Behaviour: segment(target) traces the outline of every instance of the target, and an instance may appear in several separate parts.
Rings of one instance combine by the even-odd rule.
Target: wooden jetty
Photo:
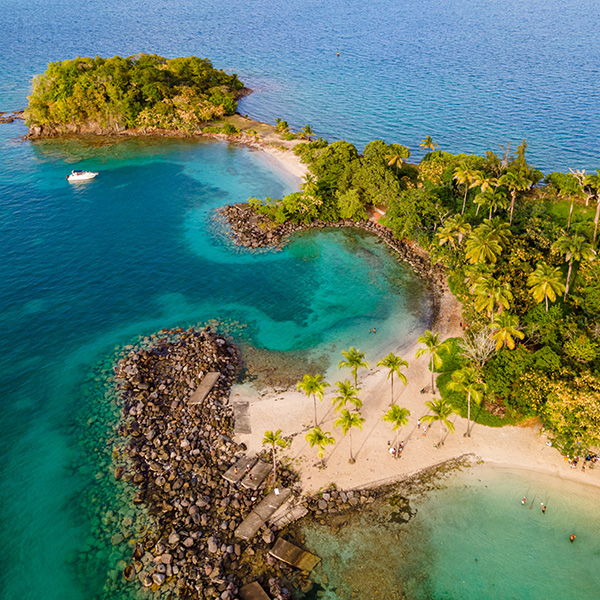
[[[272,466],[259,459],[251,470],[243,479],[241,485],[248,489],[257,490],[260,485],[268,476],[272,470]]]
[[[291,495],[291,489],[280,489],[278,495],[274,490],[257,505],[237,528],[234,533],[236,537],[246,540],[250,540],[266,522],[275,511],[287,501]]]
[[[296,568],[309,572],[321,561],[320,557],[310,553],[291,543],[280,537],[268,554]]]
[[[248,465],[253,468],[256,458],[250,458],[243,456],[223,474],[223,478],[233,484],[237,483],[248,473],[247,469]]]
[[[208,372],[203,379],[197,388],[190,397],[188,403],[190,405],[196,405],[201,404],[212,389],[221,375],[219,372]]]
[[[246,585],[239,589],[239,595],[242,600],[270,600],[270,598],[258,582],[253,582]]]

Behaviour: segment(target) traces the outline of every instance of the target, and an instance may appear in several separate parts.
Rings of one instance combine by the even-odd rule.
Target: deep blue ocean
[[[298,183],[277,172],[259,153],[221,143],[183,140],[73,141],[24,142],[24,123],[0,124],[0,546],[3,550],[0,578],[1,600],[76,600],[126,597],[118,584],[125,554],[110,538],[131,514],[126,492],[109,479],[107,467],[113,442],[109,424],[115,415],[106,381],[114,352],[138,336],[212,320],[243,326],[247,344],[270,350],[325,354],[336,361],[340,350],[356,344],[375,361],[383,351],[409,343],[427,325],[428,307],[423,286],[374,239],[356,233],[333,231],[299,235],[284,251],[255,254],[238,251],[228,243],[214,211],[220,206],[255,196],[281,197]],[[528,138],[531,161],[544,170],[600,167],[600,93],[598,86],[600,4],[591,1],[471,0],[283,2],[269,1],[78,2],[0,0],[0,112],[24,108],[32,77],[50,62],[78,56],[147,53],[208,56],[216,66],[235,72],[255,92],[241,102],[239,111],[269,123],[281,117],[298,129],[307,123],[328,140],[346,139],[361,147],[376,137],[408,145],[419,159],[419,140],[430,134],[444,149],[479,153]],[[64,175],[78,167],[102,172],[97,181],[69,186]],[[559,563],[574,570],[584,557],[573,554]],[[464,598],[453,588],[431,597]],[[437,565],[442,580],[449,570],[442,554]],[[365,333],[375,324],[379,334],[376,342]],[[598,547],[584,547],[598,560]],[[543,598],[528,586],[528,598]],[[600,567],[586,572],[596,578]]]

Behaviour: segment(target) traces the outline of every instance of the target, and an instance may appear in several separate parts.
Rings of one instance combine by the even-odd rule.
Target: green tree
[[[553,245],[553,249],[565,256],[565,260],[568,264],[568,271],[566,281],[564,296],[565,302],[568,295],[573,266],[574,262],[579,262],[587,260],[593,260],[595,255],[595,251],[590,244],[586,241],[584,237],[578,234],[574,234],[570,236],[561,236]]]
[[[335,444],[335,439],[331,436],[330,432],[325,432],[319,427],[315,427],[307,433],[306,438],[311,448],[315,446],[319,447],[318,456],[323,467],[325,466],[324,456],[325,446]]]
[[[518,192],[528,191],[533,183],[523,172],[510,171],[499,177],[499,183],[507,187],[511,195],[510,210],[510,219],[509,224],[512,226],[514,205]]]
[[[496,342],[496,350],[499,350],[502,346],[506,346],[512,351],[515,347],[515,338],[524,339],[525,335],[519,328],[519,322],[518,317],[507,312],[503,312],[496,315],[491,325],[491,339]]]
[[[350,454],[350,462],[355,463],[352,450],[352,428],[356,427],[362,430],[363,423],[365,422],[365,419],[357,413],[350,413],[347,409],[343,409],[340,414],[339,418],[334,423],[334,427],[341,427],[344,435],[349,434]]]
[[[350,381],[346,379],[342,382],[336,382],[338,395],[331,400],[337,413],[341,408],[345,408],[348,402],[354,405],[356,409],[360,409],[362,406],[362,401],[357,397],[358,389],[352,385]]]
[[[462,215],[454,215],[446,220],[442,228],[436,234],[440,245],[443,245],[447,243],[453,248],[455,248],[461,244],[464,237],[471,232],[471,226]]]
[[[471,432],[471,421],[470,417],[471,413],[471,400],[479,405],[483,399],[483,396],[486,390],[486,385],[480,381],[480,374],[474,367],[465,367],[453,373],[449,385],[450,389],[467,395],[467,420],[468,420],[466,436],[470,438]]]
[[[455,168],[454,173],[454,178],[457,182],[463,186],[464,190],[464,195],[462,207],[460,215],[463,215],[466,207],[466,202],[469,189],[471,188],[473,183],[475,174],[473,170],[469,168],[467,164],[463,162],[459,166]]]
[[[309,397],[313,395],[315,420],[315,428],[318,424],[317,419],[317,406],[316,402],[317,396],[321,402],[323,399],[325,388],[329,386],[328,382],[323,381],[323,376],[320,374],[313,376],[305,374],[302,381],[297,383],[297,390],[305,393]]]
[[[501,282],[496,278],[481,276],[472,287],[471,290],[475,297],[475,307],[479,312],[486,311],[492,320],[496,307],[507,309],[510,307],[510,303],[513,299],[513,295],[511,291],[510,284]]]
[[[274,482],[276,483],[277,479],[276,472],[276,447],[284,448],[288,445],[286,440],[281,437],[282,430],[279,429],[275,432],[269,430],[265,432],[262,444],[263,446],[267,445],[271,445],[273,464]]]
[[[279,133],[288,133],[290,130],[290,128],[287,121],[277,118],[275,118],[276,123],[276,127],[275,130]]]
[[[598,169],[595,174],[591,174],[585,177],[584,182],[585,187],[591,191],[590,195],[596,197],[596,210],[594,220],[593,247],[595,248],[596,244],[597,234],[600,216],[600,169]]]
[[[399,407],[398,405],[392,405],[388,410],[383,417],[383,420],[392,424],[392,429],[396,434],[394,446],[396,451],[394,456],[398,457],[399,441],[399,429],[407,424],[410,413],[408,409]]]
[[[426,330],[423,336],[418,337],[418,343],[422,344],[426,347],[418,349],[415,355],[415,359],[425,354],[429,355],[430,368],[432,375],[432,393],[435,394],[435,389],[434,372],[442,366],[442,359],[440,355],[442,351],[446,348],[445,343],[439,340],[439,334]]]
[[[420,421],[431,423],[440,422],[440,432],[441,434],[439,446],[443,445],[443,430],[442,425],[445,425],[449,432],[453,433],[455,429],[454,424],[449,419],[450,415],[454,413],[454,409],[443,399],[436,400],[434,397],[431,401],[424,402],[433,414],[428,414],[422,417]]]
[[[377,363],[377,367],[384,367],[388,369],[388,374],[387,378],[391,381],[391,406],[394,402],[394,393],[393,389],[394,373],[406,387],[407,383],[407,377],[399,370],[403,367],[408,367],[408,362],[391,352],[386,357]]]
[[[424,150],[430,149],[433,152],[439,145],[433,141],[432,137],[428,135],[421,142],[420,147]]]
[[[395,144],[390,147],[391,151],[390,153],[386,155],[387,163],[388,166],[395,166],[397,175],[400,167],[406,158],[410,157],[410,153],[409,148],[399,145]]]
[[[542,262],[537,265],[535,270],[528,276],[527,284],[534,299],[538,304],[545,300],[546,313],[549,309],[548,300],[555,302],[557,295],[565,291],[565,286],[562,282],[562,276],[560,268],[551,266],[544,262]]]
[[[313,136],[314,138],[314,131],[311,126],[307,124],[301,129],[299,133],[302,138],[308,140],[309,142]]]
[[[487,220],[474,229],[467,239],[465,256],[472,264],[484,262],[496,263],[498,256],[502,253],[503,249],[506,245],[509,235],[505,227],[491,220]]]
[[[349,351],[342,351],[343,360],[339,362],[338,369],[346,368],[350,368],[353,374],[355,382],[354,385],[358,390],[357,377],[357,372],[358,368],[369,368],[369,364],[365,361],[365,354],[354,347],[350,347]]]

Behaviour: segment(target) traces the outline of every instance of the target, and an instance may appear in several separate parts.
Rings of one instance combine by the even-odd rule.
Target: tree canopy
[[[110,58],[94,57],[82,57],[49,64],[47,70],[34,78],[26,116],[29,125],[47,126],[60,129],[70,125],[86,126],[93,123],[110,130],[139,129],[170,129],[190,132],[201,128],[204,123],[235,112],[237,105],[235,100],[243,86],[235,74],[230,75],[214,68],[209,60],[196,57],[182,57],[167,59],[157,55],[139,54],[125,58],[117,56]]]

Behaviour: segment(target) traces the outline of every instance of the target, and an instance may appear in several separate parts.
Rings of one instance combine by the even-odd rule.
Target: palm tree
[[[457,247],[456,241],[460,245],[465,235],[471,232],[471,226],[462,215],[455,215],[447,219],[440,231],[436,233],[440,245],[447,243],[453,248]]]
[[[440,447],[443,443],[443,434],[442,423],[452,434],[455,428],[453,423],[449,420],[449,416],[455,412],[453,408],[443,399],[433,399],[424,403],[431,410],[433,414],[424,415],[421,419],[423,421],[432,423],[438,421],[440,422],[440,430],[441,434],[440,441]]]
[[[509,240],[508,225],[499,223],[495,220],[491,220],[485,219],[484,222],[474,229],[467,239],[465,256],[472,264],[489,261],[494,264]]]
[[[492,320],[494,316],[494,311],[495,307],[508,309],[513,298],[510,288],[510,284],[501,282],[495,278],[481,276],[469,290],[475,295],[475,308],[480,312],[484,310],[490,315]]]
[[[285,448],[288,444],[286,440],[281,437],[281,431],[283,430],[279,429],[275,432],[271,431],[265,431],[263,440],[262,445],[270,445],[272,450],[273,465],[274,479],[274,483],[277,480],[276,475],[276,447]]]
[[[329,386],[328,382],[323,381],[323,376],[320,374],[313,376],[306,374],[301,382],[297,382],[297,390],[305,393],[309,398],[312,393],[314,403],[315,421],[315,428],[317,425],[317,407],[316,402],[317,396],[322,402],[325,388]]]
[[[276,124],[276,131],[280,133],[285,133],[289,132],[290,128],[287,122],[287,121],[281,119],[275,118]]]
[[[341,354],[346,359],[339,362],[338,369],[347,368],[351,368],[355,381],[355,386],[358,390],[357,379],[357,368],[369,368],[369,364],[365,360],[365,354],[354,347],[350,347],[349,351],[342,351]]]
[[[533,183],[524,173],[520,172],[509,171],[499,178],[499,183],[506,186],[511,194],[510,213],[510,219],[509,224],[512,225],[515,200],[518,192],[528,190]]]
[[[562,282],[562,275],[559,267],[553,267],[544,262],[542,262],[537,265],[535,270],[528,276],[527,284],[534,299],[538,304],[545,300],[546,312],[549,310],[548,300],[554,302],[557,295],[565,291],[565,286]]]
[[[489,192],[498,187],[498,178],[490,177],[482,171],[474,171],[472,179],[472,187],[479,187],[481,193],[485,193]]]
[[[360,409],[362,407],[362,403],[357,395],[358,389],[352,385],[350,381],[346,379],[342,382],[336,382],[336,387],[337,385],[339,395],[333,398],[332,402],[336,411],[346,407],[346,404],[349,402],[354,405],[356,409]]]
[[[473,181],[475,173],[469,168],[467,164],[463,162],[454,170],[454,175],[453,179],[457,181],[460,184],[464,186],[464,195],[461,216],[464,212],[466,207],[466,202],[468,191],[472,186]]]
[[[385,367],[389,369],[387,379],[390,379],[391,383],[391,405],[394,401],[393,382],[394,374],[396,374],[406,387],[407,384],[407,377],[400,371],[401,367],[408,367],[408,362],[391,352],[375,365],[378,367]]]
[[[421,142],[420,147],[424,150],[429,149],[433,152],[439,145],[432,140],[431,136],[426,136]]]
[[[572,171],[573,176],[568,178],[567,182],[560,191],[560,196],[564,199],[570,199],[570,207],[567,227],[567,231],[569,231],[571,226],[574,204],[576,200],[586,197],[586,194],[583,187],[583,175],[582,171],[580,178]]]
[[[300,188],[303,192],[309,196],[313,196],[317,191],[317,180],[315,176],[311,173],[306,173],[300,186]]]
[[[497,189],[491,190],[483,191],[474,198],[474,202],[478,204],[477,215],[480,207],[480,206],[484,206],[489,209],[489,213],[488,218],[491,220],[493,214],[499,209],[505,209],[508,205],[508,199],[502,191]]]
[[[307,140],[310,141],[312,136],[315,136],[314,131],[311,126],[307,124],[299,132],[302,138]]]
[[[325,446],[335,444],[335,439],[331,436],[330,432],[323,432],[320,427],[315,427],[309,431],[305,437],[311,448],[315,446],[319,447],[318,456],[324,468],[325,465],[324,456]]]
[[[446,346],[445,342],[440,342],[439,335],[428,330],[426,330],[423,336],[418,337],[418,343],[425,345],[425,348],[418,349],[414,358],[418,358],[427,352],[430,357],[430,368],[432,375],[432,393],[435,393],[434,371],[442,366],[442,361],[440,353]]]
[[[466,244],[466,251],[465,256],[472,264],[489,261],[494,264],[497,260],[497,256],[502,253],[502,247],[497,239],[488,231],[483,229],[480,224],[471,234],[467,239]]]
[[[391,423],[393,429],[396,433],[395,443],[396,457],[398,456],[399,429],[407,424],[410,413],[408,409],[399,407],[398,405],[392,405],[383,417],[383,420]]]
[[[484,383],[480,381],[480,374],[474,367],[465,367],[452,373],[452,380],[449,384],[449,388],[463,394],[467,394],[468,409],[467,416],[468,422],[466,436],[470,438],[470,428],[471,398],[476,404],[480,404],[487,387]]]
[[[399,167],[403,164],[404,160],[410,156],[410,152],[408,148],[398,145],[394,145],[392,148],[392,152],[386,155],[385,157],[388,161],[387,166],[396,166],[396,174],[398,174]]]
[[[580,262],[584,260],[592,260],[596,253],[592,246],[587,242],[583,236],[576,234],[569,237],[565,235],[561,237],[553,244],[553,248],[560,253],[565,255],[565,261],[569,264],[565,288],[564,299],[565,301],[568,295],[573,264],[575,262]]]
[[[352,451],[352,438],[351,431],[354,426],[362,430],[362,426],[365,421],[365,419],[357,413],[350,413],[347,409],[343,409],[340,414],[339,418],[334,423],[334,427],[341,427],[344,435],[349,433],[350,453],[350,462],[353,463],[355,462]]]
[[[594,221],[594,228],[593,241],[592,243],[595,249],[600,213],[600,169],[597,169],[596,174],[591,174],[585,177],[584,184],[591,191],[590,195],[596,197],[596,211]]]
[[[524,339],[525,336],[523,332],[519,330],[519,322],[518,317],[507,312],[503,312],[496,315],[491,325],[491,339],[496,342],[496,351],[505,345],[511,350],[515,348],[515,342],[514,338]]]

